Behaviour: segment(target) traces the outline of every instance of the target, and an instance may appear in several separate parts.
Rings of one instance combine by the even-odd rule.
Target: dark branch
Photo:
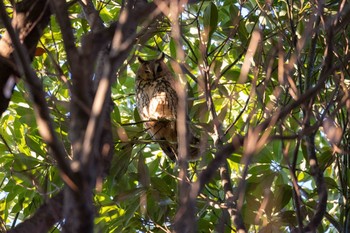
[[[69,64],[71,68],[75,67],[77,66],[73,64],[76,64],[79,60],[79,52],[76,46],[75,45],[75,38],[73,34],[73,30],[69,19],[68,11],[68,7],[67,3],[63,0],[50,0],[52,11],[54,12],[61,29],[64,44],[67,55],[67,59]],[[73,73],[76,70],[72,70],[73,75],[74,76],[79,76],[75,73]]]
[[[34,233],[32,232],[41,233],[47,233],[54,225],[56,223],[62,219],[63,215],[62,216],[63,204],[63,191],[61,191],[50,199],[39,208],[37,210],[33,216],[19,224],[14,228],[8,231],[8,233]]]

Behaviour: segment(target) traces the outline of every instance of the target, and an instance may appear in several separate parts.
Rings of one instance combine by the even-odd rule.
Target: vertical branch
[[[203,66],[200,66],[200,71],[202,76],[204,80],[204,94],[206,99],[207,107],[208,108],[213,122],[214,134],[215,135],[214,142],[214,146],[220,150],[225,142],[224,133],[222,129],[222,125],[218,118],[211,92],[211,88],[210,67],[208,62],[207,51],[207,47],[205,43],[200,39],[201,46],[200,46],[202,54]],[[226,159],[225,159],[219,168],[220,173],[221,183],[223,187],[225,195],[225,204],[228,209],[223,209],[223,213],[221,217],[223,219],[225,215],[224,212],[228,212],[231,219],[232,223],[234,223],[236,218],[236,203],[234,199],[229,168],[229,166]]]
[[[71,104],[72,120],[72,132],[76,132],[76,135],[72,135],[72,139],[73,147],[77,146],[79,149],[81,141],[79,141],[84,133],[84,129],[86,124],[92,101],[91,94],[91,80],[92,76],[91,53],[91,49],[85,49],[81,54],[75,44],[75,39],[69,17],[68,10],[68,6],[65,0],[50,0],[52,10],[55,14],[58,23],[61,29],[63,41],[72,78],[72,100]]]
[[[310,173],[314,179],[316,184],[318,196],[319,198],[315,213],[308,224],[304,229],[304,231],[315,231],[321,222],[326,212],[327,202],[327,189],[324,178],[323,172],[319,166],[318,161],[316,154],[315,137],[316,132],[313,132],[309,135],[305,136],[305,140],[306,144],[307,152],[310,168]],[[329,23],[327,30],[327,37],[326,41],[327,43],[327,47],[324,62],[320,76],[324,75],[333,68],[332,60],[333,56],[333,28],[332,30],[333,25]],[[310,127],[311,123],[312,111],[312,105],[313,101],[311,98],[302,108],[304,116],[304,123],[303,127],[306,128]],[[319,8],[319,14],[322,14],[323,10],[323,4],[320,4]],[[306,87],[304,88],[308,89],[311,87]]]
[[[79,53],[77,48],[75,45],[75,38],[73,34],[73,30],[69,19],[68,8],[67,4],[65,0],[50,0],[52,11],[55,13],[57,21],[60,26],[62,33],[63,41],[67,55],[67,60],[72,70],[73,76],[76,76],[75,70],[72,68],[76,67],[76,62],[79,61]]]
[[[73,168],[76,181],[73,185],[69,185],[65,187],[64,210],[64,217],[66,220],[63,226],[63,232],[87,232],[85,233],[93,232],[94,209],[93,204],[93,194],[92,189],[95,184],[97,166],[90,166],[95,161],[94,154],[89,151],[88,155],[84,154],[85,150],[83,140],[87,132],[87,125],[91,111],[92,99],[91,86],[92,80],[93,64],[89,64],[91,60],[91,50],[89,49],[80,53],[75,45],[75,39],[69,17],[68,6],[65,0],[51,0],[51,7],[55,14],[58,23],[61,29],[65,50],[67,54],[67,59],[72,77],[71,116],[71,130],[70,135],[72,143],[73,155],[72,170]]]
[[[234,223],[236,218],[236,201],[234,197],[231,180],[229,166],[227,161],[225,158],[225,162],[221,165],[219,169],[221,181],[221,184],[223,188],[225,195],[225,205],[227,209],[223,209],[221,218],[224,218],[226,214],[225,215],[226,211],[229,215],[231,219],[232,223]],[[222,228],[220,232],[224,232],[226,228]]]
[[[295,205],[297,218],[299,230],[302,231],[303,227],[301,212],[300,207],[302,200],[301,201],[301,196],[300,187],[299,187],[297,178],[296,173],[296,163],[301,140],[299,137],[297,140],[297,144],[294,150],[293,162],[291,166],[289,163],[289,160],[288,162],[288,166],[292,177],[293,189],[293,198]]]
[[[208,45],[210,38],[206,35],[202,34],[199,37],[201,55],[200,59],[204,63],[198,66],[203,80],[203,84],[204,94],[209,112],[213,123],[214,139],[214,146],[220,151],[222,148],[225,141],[225,135],[222,129],[222,125],[218,118],[213,99],[212,95],[211,84],[211,80],[210,67],[208,59]],[[227,162],[227,156],[223,157],[221,165],[219,167],[221,182],[225,195],[225,204],[227,208],[222,210],[222,214],[220,222],[223,223],[223,219],[228,212],[233,224],[236,220],[236,201],[234,198],[230,174],[229,166]],[[239,21],[240,12],[239,11],[237,17],[235,17],[234,24],[237,24]],[[221,228],[221,231],[224,231],[224,226],[217,225]],[[230,32],[235,34],[235,29]]]
[[[196,232],[195,205],[196,196],[190,196],[191,185],[188,180],[188,176],[187,172],[188,166],[189,148],[188,131],[186,119],[187,119],[187,105],[186,80],[181,68],[177,63],[172,63],[175,72],[179,74],[179,82],[177,82],[177,89],[176,89],[178,97],[177,116],[177,129],[178,145],[179,181],[179,191],[180,205],[174,220],[174,232],[180,233],[183,232]],[[179,15],[181,10],[182,2],[171,1],[167,12],[172,24],[172,36],[176,44],[177,60],[184,61],[185,56],[181,42],[181,31],[179,23]]]
[[[102,112],[100,113],[102,118],[97,125],[102,125],[101,130],[101,136],[100,141],[96,140],[93,143],[97,149],[97,161],[98,165],[96,173],[96,190],[101,191],[102,187],[103,177],[107,175],[109,170],[111,160],[114,152],[113,149],[113,139],[111,123],[111,118],[110,114],[112,110],[112,101],[110,95],[110,90],[104,90],[105,97],[101,97],[105,99],[104,103],[103,101],[104,106]],[[106,29],[98,12],[95,8],[93,2],[90,0],[81,0],[80,4],[82,7],[85,17],[89,23],[92,31],[92,36],[85,38],[85,42],[82,46],[89,50],[89,46],[96,44],[90,41],[95,38],[99,31]],[[98,56],[96,56],[96,67],[94,84],[93,91],[95,95],[96,89],[101,93],[101,86],[97,87],[104,74],[104,68],[106,63],[109,62],[109,53],[110,51],[107,43],[95,46],[101,49],[95,48],[98,52]],[[94,134],[96,139],[97,139],[99,134]],[[90,141],[85,138],[87,140],[83,143],[87,143]],[[99,97],[95,97],[95,99]]]

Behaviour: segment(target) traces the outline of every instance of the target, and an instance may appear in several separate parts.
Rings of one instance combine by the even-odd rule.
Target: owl
[[[176,160],[177,156],[177,130],[176,125],[177,111],[178,97],[175,86],[176,82],[174,76],[167,66],[164,61],[164,52],[160,58],[153,60],[146,61],[139,57],[140,66],[138,70],[135,83],[136,103],[139,114],[149,135],[155,140],[157,140],[161,148],[168,157],[172,160]],[[198,139],[191,135],[190,140],[191,145],[190,154],[191,159],[197,157],[198,149],[195,145],[198,144]]]

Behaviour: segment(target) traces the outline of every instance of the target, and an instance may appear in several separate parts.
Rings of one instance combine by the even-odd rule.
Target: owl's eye
[[[162,68],[160,64],[156,64],[155,67],[155,72],[158,73],[162,72]]]

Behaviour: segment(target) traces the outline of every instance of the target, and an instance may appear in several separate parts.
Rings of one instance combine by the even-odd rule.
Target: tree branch
[[[0,15],[9,34],[15,49],[14,52],[15,58],[26,81],[28,85],[30,93],[34,103],[34,108],[39,131],[43,139],[48,145],[52,150],[53,156],[57,162],[60,169],[62,173],[61,176],[65,182],[71,182],[72,174],[69,165],[66,160],[66,154],[64,150],[64,146],[61,141],[59,141],[56,134],[51,120],[49,110],[45,98],[45,94],[43,90],[42,84],[38,78],[35,72],[30,65],[31,62],[26,49],[20,41],[17,34],[12,27],[9,19],[5,9],[4,3],[0,1]]]
[[[95,8],[93,2],[90,0],[81,0],[79,1],[85,15],[85,17],[89,23],[92,32],[96,32],[104,29],[105,27],[103,21],[100,16],[98,12]]]
[[[20,223],[14,228],[8,231],[8,233],[34,233],[32,232],[41,233],[47,233],[52,228],[54,224],[61,220],[63,216],[63,191],[61,191],[50,199],[37,209],[34,215],[30,218]]]
[[[73,34],[73,30],[69,19],[67,3],[63,0],[50,0],[51,8],[52,10],[55,14],[57,21],[60,26],[62,34],[64,44],[67,55],[67,60],[72,70],[72,75],[75,76],[79,77],[78,73],[74,73],[80,71],[77,69],[72,69],[77,66],[75,65],[79,60],[80,53],[75,45],[75,38]]]
[[[308,157],[310,168],[310,173],[313,177],[315,181],[317,189],[319,200],[316,211],[307,226],[302,230],[306,232],[311,231],[315,231],[320,224],[326,212],[327,204],[327,189],[324,178],[323,173],[319,166],[318,161],[316,154],[315,137],[315,133],[306,136],[305,138]],[[327,31],[327,38],[326,42],[327,46],[325,58],[321,73],[322,75],[332,68],[333,64],[332,62],[333,58],[333,28],[329,27]],[[309,100],[303,107],[304,117],[304,127],[309,127],[311,120],[312,110],[311,106],[313,101]]]

